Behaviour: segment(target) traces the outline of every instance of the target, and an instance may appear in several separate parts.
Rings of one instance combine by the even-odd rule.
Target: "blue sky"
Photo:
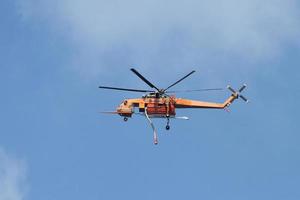
[[[73,0],[49,1],[19,0],[13,1],[3,0],[0,4],[0,51],[1,55],[0,76],[0,200],[101,199],[250,199],[280,199],[295,200],[300,198],[299,186],[300,180],[299,109],[297,105],[300,94],[299,86],[300,26],[299,3],[293,0],[281,1],[271,0],[263,1],[191,1],[129,1],[125,3],[118,1]],[[137,116],[124,123],[121,117],[100,115],[98,111],[112,110],[125,98],[140,97],[136,94],[99,90],[97,85],[105,85],[148,88],[128,70],[134,66],[149,79],[161,87],[165,87],[193,69],[198,71],[179,85],[176,89],[193,89],[211,87],[225,87],[228,83],[237,88],[245,82],[248,86],[244,94],[252,101],[248,104],[238,100],[231,106],[229,114],[221,110],[178,110],[178,115],[191,117],[189,121],[171,120],[171,132],[165,132],[165,120],[154,120],[159,134],[159,146],[154,146],[152,142],[152,132],[145,118]],[[222,101],[230,95],[229,91],[177,95],[181,97],[211,101]]]

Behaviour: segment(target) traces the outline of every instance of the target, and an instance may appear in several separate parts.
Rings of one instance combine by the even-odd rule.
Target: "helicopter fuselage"
[[[176,116],[176,108],[208,108],[223,109],[236,99],[236,97],[233,93],[224,103],[220,103],[206,102],[187,99],[177,98],[174,96],[163,96],[158,98],[154,95],[150,95],[146,95],[141,98],[133,99],[127,99],[122,102],[117,108],[117,112],[120,116],[127,117],[132,117],[133,114],[135,114],[135,108],[138,108],[138,112],[141,114],[147,114],[151,118],[172,118]]]

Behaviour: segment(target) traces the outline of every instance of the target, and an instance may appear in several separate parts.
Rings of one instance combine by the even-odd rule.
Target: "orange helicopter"
[[[160,89],[154,85],[143,76],[139,72],[133,68],[130,70],[149,86],[153,89],[151,90],[131,89],[127,88],[111,87],[103,86],[99,86],[99,88],[106,89],[125,91],[147,93],[140,98],[132,99],[126,99],[118,106],[116,111],[112,112],[103,112],[101,113],[113,114],[117,114],[123,117],[124,121],[126,121],[131,118],[133,114],[137,114],[145,116],[149,122],[153,130],[154,144],[158,144],[158,140],[157,133],[151,118],[163,118],[167,119],[166,131],[170,129],[170,118],[188,120],[189,118],[185,116],[181,117],[176,117],[176,108],[195,108],[218,109],[225,109],[229,107],[232,102],[240,97],[242,99],[247,103],[250,102],[244,96],[240,94],[246,87],[245,83],[238,91],[228,86],[227,87],[232,93],[230,97],[222,103],[208,102],[186,99],[181,98],[177,98],[173,95],[168,95],[180,92],[209,91],[214,90],[222,90],[222,88],[202,89],[196,90],[174,91],[169,91],[169,89],[188,77],[196,71],[193,71],[164,89]],[[139,113],[135,113],[135,108],[138,108]]]

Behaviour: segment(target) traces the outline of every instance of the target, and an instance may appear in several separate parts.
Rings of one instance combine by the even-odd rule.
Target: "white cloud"
[[[271,60],[277,57],[290,45],[299,45],[300,26],[299,7],[296,0],[267,0],[263,1],[255,0],[188,0],[184,1],[164,0],[130,0],[126,1],[118,0],[61,0],[47,1],[19,0],[20,11],[26,20],[49,24],[51,29],[68,37],[74,48],[73,65],[79,69],[96,75],[103,70],[120,67],[121,62],[127,69],[129,64],[147,67],[155,68],[168,66],[178,70],[182,67],[201,65],[212,66],[216,67],[222,65],[224,61],[235,59],[253,63],[263,60]]]
[[[9,155],[0,147],[0,200],[23,200],[25,195],[25,190],[26,190],[25,186],[26,174],[26,166],[23,160],[18,159],[13,157]]]

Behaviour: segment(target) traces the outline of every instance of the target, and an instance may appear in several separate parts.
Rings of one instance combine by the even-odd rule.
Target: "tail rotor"
[[[240,94],[242,93],[241,92],[247,87],[246,84],[242,84],[244,85],[237,91],[235,90],[230,86],[228,84],[227,88],[232,92],[235,97],[236,95],[237,100],[239,97],[247,103],[250,101],[244,96]]]

